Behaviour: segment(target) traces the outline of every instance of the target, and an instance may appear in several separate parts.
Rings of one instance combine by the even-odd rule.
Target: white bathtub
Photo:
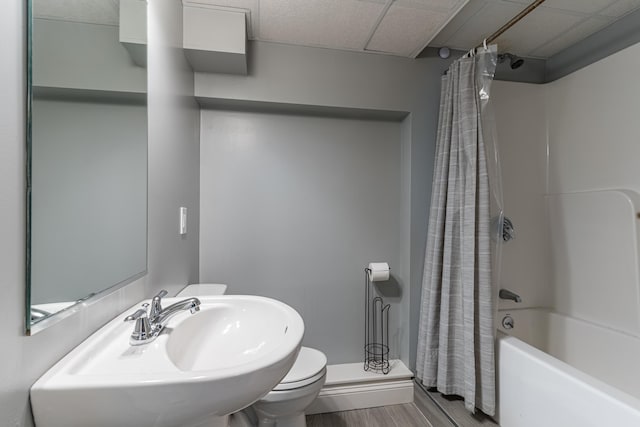
[[[499,310],[498,317],[499,330],[497,344],[498,370],[498,419],[501,427],[603,427],[640,427],[640,340],[636,337],[542,309]],[[507,331],[501,326],[503,317],[508,314],[514,319],[514,328]]]

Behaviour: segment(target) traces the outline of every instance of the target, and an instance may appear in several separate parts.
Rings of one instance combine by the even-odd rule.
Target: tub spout
[[[499,298],[502,299],[507,300],[511,300],[517,303],[523,302],[520,296],[509,290],[505,289],[500,289],[499,294]]]

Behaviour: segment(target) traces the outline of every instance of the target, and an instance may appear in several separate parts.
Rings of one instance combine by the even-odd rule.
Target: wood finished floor
[[[465,408],[462,398],[455,396],[446,396],[436,391],[430,391],[429,393],[435,400],[440,407],[453,419],[454,419],[458,427],[500,427],[492,419],[480,411],[478,409],[475,414],[469,413]]]
[[[395,405],[380,407],[339,412],[310,415],[306,416],[307,422],[307,427],[436,427],[431,424],[417,408],[414,404],[410,403],[409,404]]]

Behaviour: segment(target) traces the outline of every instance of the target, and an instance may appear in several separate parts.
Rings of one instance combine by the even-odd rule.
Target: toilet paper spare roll
[[[375,262],[369,264],[369,278],[372,282],[389,280],[389,273],[390,269],[388,263],[384,262]]]

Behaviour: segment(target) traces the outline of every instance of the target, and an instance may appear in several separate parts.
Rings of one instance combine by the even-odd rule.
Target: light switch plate
[[[180,235],[186,235],[187,233],[187,208],[185,207],[180,207],[180,225],[179,232],[180,230]]]

